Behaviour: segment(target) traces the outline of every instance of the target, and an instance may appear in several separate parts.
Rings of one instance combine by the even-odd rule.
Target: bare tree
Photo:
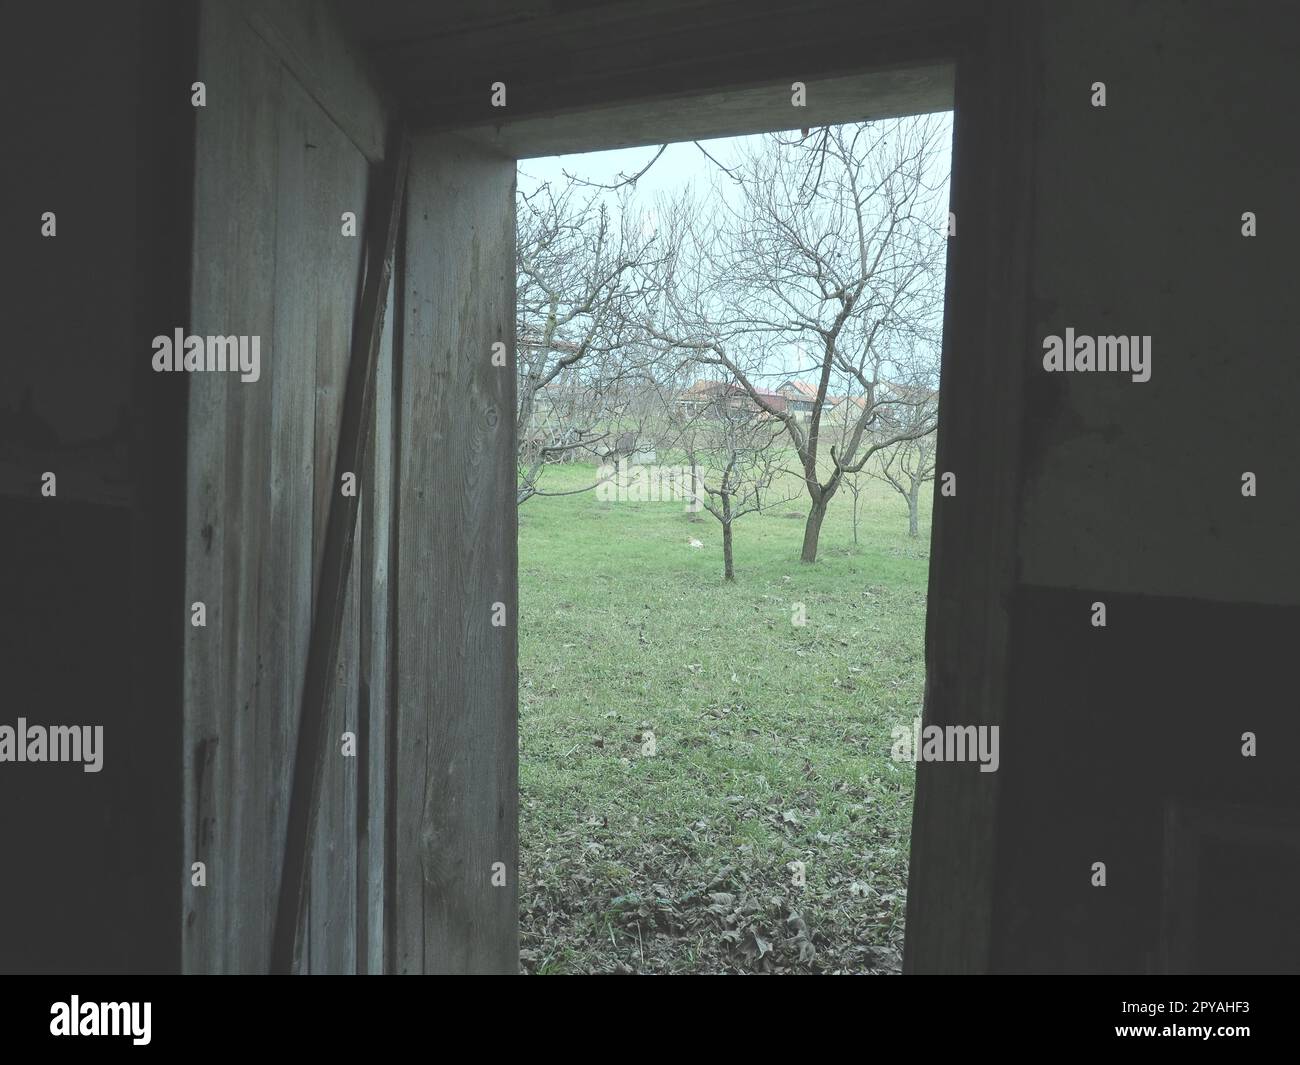
[[[760,409],[781,425],[791,442],[810,501],[801,554],[802,562],[814,562],[826,508],[847,474],[859,472],[877,451],[932,430],[905,418],[895,432],[883,432],[886,410],[913,402],[906,391],[889,388],[890,382],[922,379],[922,369],[909,362],[914,350],[936,346],[941,324],[946,175],[937,167],[948,128],[942,118],[924,117],[819,130],[814,137],[768,136],[736,172],[737,190],[710,219],[685,197],[671,210],[678,253],[668,261],[672,282],[662,285],[648,333],[662,349],[726,371]],[[789,413],[764,385],[805,375],[813,384],[815,397],[807,422]]]
[[[852,498],[852,528],[853,540],[855,547],[859,544],[859,513],[861,492],[863,487],[862,480],[862,471],[855,471],[850,473],[846,473],[842,479],[842,483],[850,491]]]
[[[548,464],[602,456],[621,437],[641,431],[639,419],[649,407],[637,398],[656,383],[648,364],[653,352],[638,343],[628,325],[644,315],[645,285],[653,283],[657,239],[633,214],[625,195],[610,203],[598,192],[588,192],[572,181],[556,193],[548,183],[519,200],[517,234],[517,371],[518,503],[545,493],[540,481]],[[594,481],[575,492],[594,488]]]
[[[932,390],[923,388],[918,390],[916,402],[901,409],[906,420],[912,427],[930,427],[924,435],[905,436],[881,451],[878,464],[872,473],[892,486],[906,501],[909,514],[909,537],[919,537],[919,503],[922,486],[934,478],[937,434],[935,430],[937,396]]]
[[[741,390],[723,384],[711,402],[695,410],[677,412],[680,419],[680,442],[691,471],[693,498],[720,523],[723,543],[724,580],[734,581],[733,525],[742,517],[788,502],[791,496],[769,491],[783,472],[778,446],[783,434],[781,424],[753,405]]]

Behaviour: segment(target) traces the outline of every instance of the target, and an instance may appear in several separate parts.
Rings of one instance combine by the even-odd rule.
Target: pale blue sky
[[[620,174],[630,175],[640,170],[654,158],[659,146],[653,146],[522,160],[518,166],[518,185],[521,193],[530,193],[547,180],[558,186],[563,183],[565,170],[591,182],[613,184]],[[664,153],[636,184],[636,200],[650,205],[660,193],[674,194],[693,183],[701,193],[709,188],[715,176],[720,176],[716,167],[693,142],[669,144]],[[700,142],[708,152],[724,166],[733,166],[742,153],[743,145],[764,136],[759,134],[742,137],[728,137]],[[944,142],[944,150],[936,161],[942,172],[950,170],[951,135]],[[724,179],[723,185],[732,184]]]
[[[527,194],[549,179],[556,187],[564,182],[564,170],[593,182],[614,183],[620,172],[629,175],[641,170],[655,155],[659,146],[642,147],[526,160],[519,163],[519,190]],[[650,204],[661,193],[676,193],[694,181],[702,192],[707,187],[716,168],[692,142],[669,144],[663,155],[637,183],[636,198]],[[734,162],[738,146],[753,138],[733,137],[700,142],[724,165],[731,166]]]

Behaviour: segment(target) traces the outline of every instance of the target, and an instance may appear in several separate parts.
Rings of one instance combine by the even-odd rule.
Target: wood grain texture
[[[280,621],[275,634],[281,642],[284,667],[276,678],[276,709],[267,754],[281,774],[271,787],[266,823],[264,868],[267,876],[279,878],[288,798],[288,771],[294,748],[294,708],[300,705],[311,617],[314,574],[313,509],[318,476],[316,452],[316,346],[306,340],[314,334],[317,309],[312,286],[313,254],[319,244],[303,200],[313,156],[304,146],[311,138],[311,103],[290,90],[298,105],[283,109],[284,134],[280,139],[280,177],[276,219],[276,281],[277,327],[271,355],[275,393],[273,446],[272,521],[279,562],[270,575],[269,593]],[[275,912],[269,908],[262,927],[269,930]],[[259,904],[266,909],[274,904],[269,892]]]
[[[387,107],[369,61],[359,54],[335,20],[331,6],[316,0],[239,0],[240,10],[253,30],[284,64],[320,108],[371,163],[383,159]]]
[[[329,508],[342,502],[338,454],[362,256],[362,240],[341,235],[341,214],[350,210],[358,216],[358,233],[365,233],[367,166],[336,126],[317,106],[304,99],[303,106],[312,123],[300,147],[309,161],[309,179],[301,196],[310,214],[308,260],[316,311],[309,340],[316,353],[315,404],[315,513],[313,533],[314,574],[313,615],[318,613],[322,597],[334,594],[322,571]],[[308,928],[312,972],[333,973],[354,971],[356,934],[357,759],[342,756],[341,738],[344,731],[355,731],[359,657],[359,604],[354,588],[359,565],[354,557],[347,569],[337,650],[330,668],[325,711],[326,754],[320,786],[320,807],[315,829]],[[356,468],[358,500],[366,489],[363,470]]]
[[[682,141],[765,133],[774,130],[808,128],[947,110],[952,107],[953,71],[949,63],[865,73],[806,82],[807,106],[797,109],[790,107],[790,81],[772,81],[762,86],[707,93],[682,93],[673,98],[599,106],[579,112],[514,117],[506,114],[492,124],[459,133],[503,155],[525,158]]]
[[[328,461],[332,472],[323,494],[317,480],[318,568],[301,708],[297,718],[283,867],[278,888],[271,959],[272,971],[286,972],[290,969],[303,911],[308,908],[309,880],[316,881],[311,909],[319,909],[322,891],[332,894],[335,916],[326,922],[333,944],[347,940],[349,953],[332,955],[325,968],[341,972],[355,967],[356,895],[356,757],[334,752],[332,742],[357,711],[358,661],[361,649],[357,594],[351,590],[360,566],[353,549],[360,510],[359,477],[364,476],[367,434],[372,430],[375,380],[405,179],[406,151],[401,147],[374,178],[367,211],[374,223],[365,231],[364,272],[359,279],[355,324],[348,322],[347,358],[318,357],[317,420],[318,469]],[[345,291],[330,291],[328,268],[321,287],[330,309],[318,315],[317,343],[330,353],[342,345],[333,328],[347,303]],[[353,797],[351,803],[330,791],[330,780],[339,779],[338,758],[346,768],[338,786]],[[320,864],[327,855],[338,855],[338,876]],[[319,434],[320,425],[332,426],[325,439]],[[334,289],[347,286],[341,274]],[[322,416],[322,402],[331,410]]]
[[[394,966],[398,972],[517,972],[517,592],[514,410],[514,164],[453,137],[425,136],[414,140],[408,196],[403,299],[397,574],[397,720],[394,906]],[[491,343],[502,340],[513,355],[507,367],[491,366]],[[503,888],[490,885],[493,862],[504,863],[509,880]],[[508,625],[492,627],[493,603],[504,603]]]
[[[990,17],[986,36],[958,61],[952,201],[959,225],[950,246],[944,329],[937,471],[957,474],[957,496],[941,497],[936,479],[927,615],[925,725],[1002,725],[1006,717],[1011,602],[1017,578],[1016,529],[1027,321],[1029,225],[1031,197],[1032,18],[1031,9],[1007,6]],[[986,972],[990,968],[1000,773],[981,773],[974,763],[920,762],[912,832],[904,965],[907,972]]]
[[[390,698],[392,689],[390,617],[394,606],[389,571],[393,542],[394,383],[393,368],[396,276],[390,288],[376,376],[374,422],[366,468],[367,493],[362,500],[359,588],[361,592],[360,679],[358,698],[358,736],[362,747],[358,790],[360,827],[357,872],[359,918],[357,967],[359,972],[382,973],[385,965],[386,847],[388,812]]]
[[[186,971],[215,972],[257,967],[260,908],[245,877],[258,875],[255,840],[257,812],[244,799],[257,793],[263,778],[253,730],[259,709],[257,565],[264,534],[259,512],[264,512],[270,477],[269,423],[254,424],[268,413],[269,378],[245,385],[229,374],[194,374],[190,384],[187,520],[187,600],[206,603],[207,627],[187,626],[184,732],[186,802],[183,881],[183,964]],[[276,149],[276,115],[264,102],[279,95],[281,68],[262,50],[250,47],[243,25],[218,5],[205,4],[201,15],[199,77],[207,83],[210,100],[222,102],[205,110],[197,127],[191,333],[272,335],[273,233]],[[190,862],[206,862],[207,887],[191,887]]]
[[[191,374],[186,569],[187,600],[207,602],[208,627],[187,628],[184,719],[185,831],[183,969],[202,972],[263,972],[268,968],[286,831],[291,775],[327,503],[333,490],[343,381],[347,371],[360,268],[361,239],[341,235],[341,213],[351,209],[363,225],[369,169],[364,156],[233,7],[205,2],[202,12],[199,76],[208,86],[208,103],[197,122],[191,333],[261,336],[261,378],[245,384],[235,374]],[[342,758],[338,741],[345,728],[356,729],[360,665],[360,595],[347,594],[327,713],[335,758],[323,780],[314,897],[303,922],[303,967],[311,971],[355,971],[357,950],[358,760]],[[208,888],[190,887],[189,862],[208,862]],[[352,567],[350,586],[359,579],[360,561]]]
[[[717,92],[849,74],[888,67],[917,66],[953,55],[952,47],[988,6],[956,0],[811,0],[795,5],[779,0],[629,0],[563,5],[514,0],[467,8],[444,4],[414,4],[401,0],[341,0],[340,13],[369,49],[373,60],[403,100],[413,128],[451,130],[495,123],[524,116],[581,115],[609,105]],[[508,86],[508,109],[492,108],[490,85],[497,80]]]

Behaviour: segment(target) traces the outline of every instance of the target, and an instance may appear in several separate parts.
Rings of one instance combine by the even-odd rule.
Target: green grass
[[[919,714],[923,688],[923,641],[929,531],[929,488],[924,494],[920,539],[908,538],[906,504],[891,488],[871,481],[860,503],[859,547],[853,547],[850,494],[841,489],[827,513],[815,566],[798,562],[807,497],[735,523],[735,583],[722,581],[721,526],[706,512],[689,516],[681,502],[600,502],[593,493],[533,499],[520,508],[520,790],[522,967],[530,972],[896,972],[900,962],[914,766],[890,760],[891,730]],[[592,481],[594,467],[549,468],[542,486],[556,492]],[[806,887],[793,885],[792,861],[805,862]],[[643,754],[645,731],[653,731],[655,754]],[[798,603],[806,609],[806,626],[791,623]]]

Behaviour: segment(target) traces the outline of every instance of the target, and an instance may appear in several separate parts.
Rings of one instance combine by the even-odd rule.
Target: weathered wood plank
[[[1006,713],[1011,599],[1017,576],[1016,523],[1027,321],[1029,218],[1031,194],[1032,9],[1009,6],[990,19],[987,42],[958,66],[953,169],[953,208],[960,222],[949,252],[948,300],[945,311],[937,469],[957,474],[957,496],[944,498],[935,492],[927,619],[925,724],[1001,726]],[[912,972],[985,972],[991,960],[999,773],[981,773],[974,764],[918,763],[909,876],[905,970]]]
[[[291,72],[304,89],[371,163],[383,160],[386,106],[368,60],[355,49],[335,18],[332,6],[315,0],[240,0],[240,9],[251,27]]]
[[[270,782],[265,826],[264,947],[269,941],[274,914],[274,896],[266,885],[278,883],[287,815],[289,774],[294,747],[295,708],[300,705],[312,606],[313,564],[313,505],[318,471],[315,458],[317,353],[314,345],[304,341],[314,333],[317,301],[313,273],[319,241],[304,203],[311,152],[303,146],[311,139],[313,106],[286,77],[279,154],[279,180],[276,217],[277,261],[275,284],[277,319],[271,369],[276,398],[273,415],[271,504],[273,539],[277,544],[278,564],[269,576],[267,588],[279,621],[273,633],[281,643],[281,670],[274,677],[276,700],[274,713],[267,715],[266,757],[277,773]],[[270,962],[268,952],[261,959],[260,972]]]
[[[185,847],[188,859],[207,863],[207,888],[191,887],[188,863],[185,869],[183,964],[187,971],[230,971],[253,966],[259,952],[252,885],[247,882],[259,832],[256,811],[246,812],[244,796],[257,793],[255,737],[246,723],[256,718],[259,676],[255,649],[258,617],[257,558],[263,535],[269,476],[267,436],[270,382],[242,383],[232,374],[199,373],[190,382],[187,537],[187,598],[207,604],[208,626],[189,629],[185,670]],[[217,3],[202,6],[199,72],[213,102],[197,123],[191,333],[272,335],[273,230],[264,223],[274,214],[276,115],[266,102],[277,96],[281,70],[263,49],[251,47],[246,28]]]
[[[362,239],[342,235],[342,214],[350,210],[358,216],[358,233],[364,232],[367,164],[352,144],[297,83],[288,78],[286,96],[306,118],[302,134],[288,149],[302,154],[305,180],[296,191],[304,232],[308,292],[301,293],[313,310],[298,343],[314,352],[315,369],[313,571],[318,573],[325,552],[326,514],[341,485],[335,468],[362,252]],[[348,972],[354,969],[356,904],[355,859],[356,837],[356,760],[341,755],[341,733],[355,728],[358,610],[350,579],[343,601],[343,620],[327,700],[326,739],[332,757],[326,761],[313,854],[308,930],[311,939],[309,972]],[[287,806],[294,745],[283,774]],[[299,702],[285,711],[296,726]],[[318,584],[313,590],[313,608],[318,604],[322,590]]]
[[[696,3],[671,11],[643,2],[538,11],[535,17],[497,25],[488,19],[473,27],[451,27],[389,40],[373,39],[369,49],[408,105],[411,127],[424,131],[463,129],[526,116],[569,114],[581,117],[596,108],[658,99],[671,111],[672,101],[751,86],[790,85],[791,81],[852,75],[862,71],[923,65],[952,57],[955,46],[983,16],[984,5],[951,0],[832,0],[797,4],[751,0],[722,3]],[[367,38],[375,0],[365,0],[352,19]],[[508,86],[508,108],[492,107],[490,85],[499,80]],[[404,12],[402,22],[449,20],[439,12]]]
[[[260,336],[261,377],[247,384],[231,374],[191,374],[187,505],[186,600],[207,602],[208,627],[187,629],[184,715],[185,837],[183,966],[189,971],[260,972],[269,968],[314,599],[313,585],[324,556],[323,516],[335,484],[342,384],[348,363],[363,242],[340,233],[342,211],[355,210],[363,224],[368,168],[364,157],[243,19],[228,5],[210,2],[202,7],[200,75],[208,87],[208,105],[197,116],[191,333]],[[316,906],[304,914],[305,969],[352,972],[356,965],[358,803],[356,759],[342,759],[337,741],[346,726],[354,729],[359,679],[360,598],[338,595],[346,613],[333,666],[343,681],[329,702],[328,728],[338,763],[327,776]],[[208,888],[190,887],[189,861],[208,862]]]
[[[358,845],[358,970],[380,974],[385,968],[385,913],[387,802],[391,682],[390,621],[392,598],[388,577],[392,542],[393,473],[394,445],[393,389],[394,291],[397,279],[390,286],[376,378],[375,410],[370,441],[366,481],[370,491],[362,498],[361,591],[361,676],[358,697],[358,736],[362,746],[358,787],[360,834]]]
[[[280,561],[280,546],[271,541],[269,528],[271,467],[272,385],[268,339],[274,335],[275,232],[251,210],[241,218],[239,236],[231,248],[241,268],[232,271],[231,300],[223,310],[224,326],[201,331],[261,337],[259,380],[244,383],[235,375],[226,375],[230,411],[238,413],[227,424],[227,520],[230,525],[226,546],[227,585],[222,598],[239,612],[226,611],[226,621],[235,620],[236,629],[226,647],[228,675],[235,679],[226,726],[227,752],[231,759],[224,785],[238,875],[222,887],[234,898],[234,911],[227,916],[226,930],[238,952],[229,966],[238,972],[260,970],[266,926],[265,890],[257,873],[265,869],[267,802],[277,773],[264,744],[263,723],[276,712],[275,694],[268,682],[282,664],[279,648],[267,630],[274,605],[265,592],[264,582]],[[257,190],[256,202],[275,212],[277,152],[273,141],[259,137],[256,158],[245,163],[244,172]],[[240,103],[256,127],[278,137],[280,116],[259,99],[246,97]]]
[[[741,135],[879,119],[946,110],[952,107],[953,67],[945,63],[806,81],[807,106],[796,110],[790,106],[790,80],[705,94],[696,93],[629,103],[597,105],[581,111],[516,117],[505,113],[493,123],[459,133],[503,155],[523,158]]]
[[[405,256],[398,534],[398,680],[395,926],[395,965],[399,972],[517,972],[517,632],[514,403],[514,164],[455,137],[420,136],[413,145]],[[501,340],[512,355],[505,368],[491,365],[491,344]],[[507,872],[505,886],[492,886],[492,867],[499,861]],[[492,626],[494,603],[504,604],[506,625]]]
[[[364,741],[358,737],[358,757],[343,757],[341,739],[345,731],[357,732],[359,606],[357,588],[361,560],[355,551],[344,591],[343,614],[337,658],[331,677],[326,710],[325,750],[311,859],[306,932],[309,942],[309,962],[301,971],[322,974],[354,973],[356,969],[357,931],[358,922],[357,855],[358,839],[357,768]]]
[[[319,369],[328,351],[340,345],[340,297],[325,284],[318,336],[317,462],[332,469],[327,487],[322,491],[318,479],[317,512],[323,527],[323,540],[318,540],[320,556],[302,705],[298,721],[283,870],[280,879],[271,968],[282,973],[291,967],[295,937],[306,900],[308,876],[328,761],[338,757],[329,734],[331,681],[341,645],[356,649],[358,637],[352,625],[349,642],[343,640],[349,576],[353,568],[353,542],[357,525],[357,495],[341,492],[344,475],[361,473],[388,289],[405,173],[405,150],[397,150],[376,178],[365,213],[373,220],[365,232],[367,266],[342,389]],[[355,850],[348,849],[340,860],[355,874]],[[338,431],[322,439],[322,426],[334,420]],[[348,848],[355,848],[356,820],[352,816]],[[349,920],[355,921],[355,901],[353,897]],[[341,400],[336,420],[331,406]]]

